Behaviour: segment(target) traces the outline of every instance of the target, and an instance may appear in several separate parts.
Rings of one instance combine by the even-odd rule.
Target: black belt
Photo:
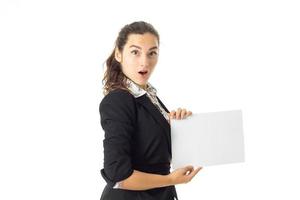
[[[133,164],[133,168],[140,171],[150,173],[154,173],[164,175],[166,175],[170,173],[170,163],[161,163],[157,164]]]

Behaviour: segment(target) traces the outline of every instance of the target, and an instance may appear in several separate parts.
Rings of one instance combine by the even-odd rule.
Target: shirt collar
[[[153,86],[148,82],[146,88],[146,90],[145,90],[138,85],[134,82],[131,79],[127,78],[127,82],[128,86],[127,86],[130,91],[134,96],[136,98],[137,98],[147,93],[151,94],[152,96],[156,96],[156,92],[157,92],[156,88]]]

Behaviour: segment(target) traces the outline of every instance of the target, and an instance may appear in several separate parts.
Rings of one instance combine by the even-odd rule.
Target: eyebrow
[[[142,49],[142,48],[136,45],[132,45],[130,46],[129,47],[129,48],[134,47],[139,48],[137,49]],[[149,50],[158,49],[158,47],[156,46],[149,48]]]

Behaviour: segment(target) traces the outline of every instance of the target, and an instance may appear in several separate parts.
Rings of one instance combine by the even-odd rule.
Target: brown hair
[[[121,53],[128,39],[129,34],[139,34],[150,33],[156,36],[159,44],[159,35],[158,33],[152,25],[146,22],[142,21],[137,21],[126,25],[121,29],[115,42],[115,46],[113,51],[106,61],[106,70],[104,74],[104,78],[102,79],[103,89],[103,94],[105,95],[109,93],[111,91],[118,88],[127,90],[126,79],[127,78],[123,72],[122,73],[121,64],[115,58],[115,51],[117,47]]]

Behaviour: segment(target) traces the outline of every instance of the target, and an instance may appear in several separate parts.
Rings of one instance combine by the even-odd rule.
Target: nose
[[[143,66],[148,66],[149,62],[149,59],[146,54],[143,54],[140,58],[140,65]]]

